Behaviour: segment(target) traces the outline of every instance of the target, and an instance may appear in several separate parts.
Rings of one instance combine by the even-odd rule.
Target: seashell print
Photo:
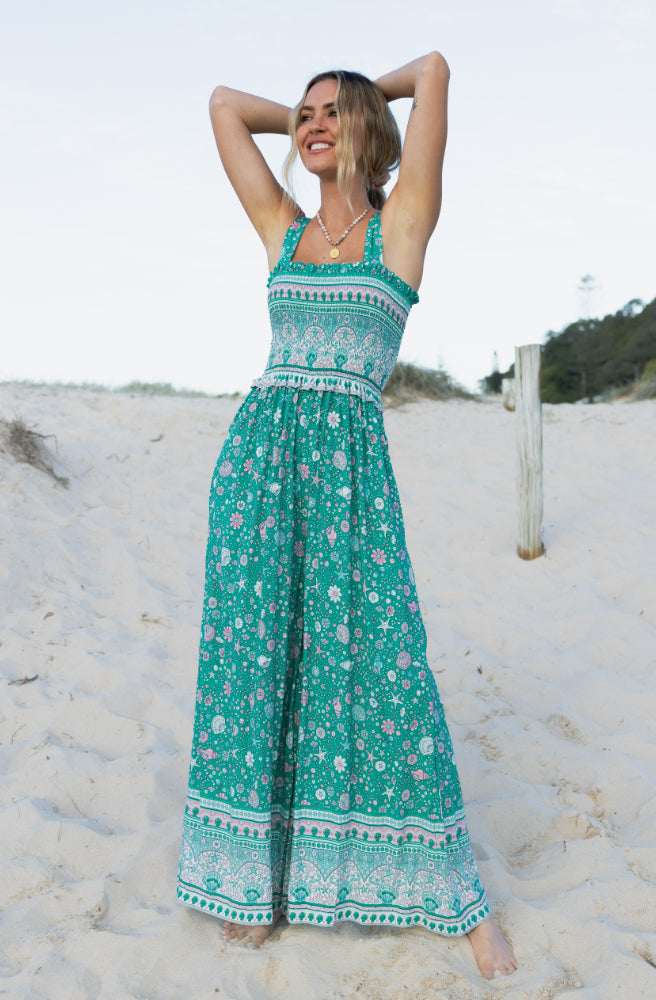
[[[460,930],[470,913],[481,917],[480,894],[466,836],[449,845],[447,860],[436,831],[455,830],[461,817],[457,781],[422,642],[421,617],[403,537],[402,513],[388,458],[377,389],[392,369],[401,336],[404,286],[380,264],[371,276],[360,263],[311,268],[300,262],[274,269],[269,287],[275,339],[265,381],[258,381],[223,436],[225,443],[212,480],[205,607],[199,663],[198,706],[180,890],[185,900],[219,915],[228,900],[253,921],[271,905],[271,866],[276,865],[300,920],[329,925],[338,913],[362,907],[362,922],[419,923],[433,930]],[[272,843],[284,840],[290,849],[272,857]],[[464,884],[441,888],[457,872]]]

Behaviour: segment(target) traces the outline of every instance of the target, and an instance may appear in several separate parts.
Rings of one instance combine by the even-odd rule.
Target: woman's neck
[[[371,207],[364,184],[354,182],[351,188],[351,208],[339,190],[336,181],[321,181],[321,202],[319,211],[324,222],[329,230],[341,230],[345,228],[362,213]]]

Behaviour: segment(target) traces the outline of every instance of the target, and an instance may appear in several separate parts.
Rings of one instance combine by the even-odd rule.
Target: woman
[[[295,110],[221,86],[211,96],[211,119],[224,169],[267,250],[273,340],[269,363],[236,415],[215,470],[211,496],[206,585],[193,748],[178,890],[183,902],[224,918],[226,939],[248,938],[258,948],[279,918],[328,926],[339,920],[424,927],[442,934],[468,934],[484,977],[516,968],[511,948],[494,926],[471,852],[448,730],[426,655],[426,639],[404,538],[403,521],[383,428],[380,392],[394,364],[409,308],[416,302],[427,244],[439,216],[449,70],[442,56],[433,52],[375,81],[341,71],[315,76]],[[320,210],[310,220],[279,185],[251,136],[290,130],[293,155],[320,181]],[[386,102],[402,97],[414,98],[402,154],[400,136]],[[381,188],[401,159],[397,184],[386,202]]]

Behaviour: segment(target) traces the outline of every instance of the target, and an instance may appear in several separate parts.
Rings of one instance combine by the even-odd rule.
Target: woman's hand
[[[299,211],[298,207],[292,202],[274,176],[252,136],[264,133],[287,134],[290,108],[266,99],[220,86],[213,91],[210,100],[210,116],[220,157],[228,177],[248,216],[266,247],[270,265],[274,265],[278,257],[284,233]]]
[[[382,221],[386,265],[416,289],[421,279],[426,246],[439,218],[442,195],[442,171],[447,133],[447,103],[449,68],[443,56],[437,52],[432,52],[380,77],[375,81],[389,101],[404,97],[414,98],[405,138],[397,183],[383,208]]]

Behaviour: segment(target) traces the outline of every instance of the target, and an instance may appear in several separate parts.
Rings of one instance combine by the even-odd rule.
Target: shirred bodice
[[[380,406],[380,394],[395,364],[410,307],[419,300],[416,291],[382,264],[383,249],[379,213],[375,213],[368,223],[363,261],[352,263],[316,264],[292,261],[292,257],[309,219],[303,216],[293,222],[286,233],[279,261],[270,274],[268,300],[272,331],[272,344],[266,370],[253,384],[259,386],[279,385],[346,392],[371,400]]]

